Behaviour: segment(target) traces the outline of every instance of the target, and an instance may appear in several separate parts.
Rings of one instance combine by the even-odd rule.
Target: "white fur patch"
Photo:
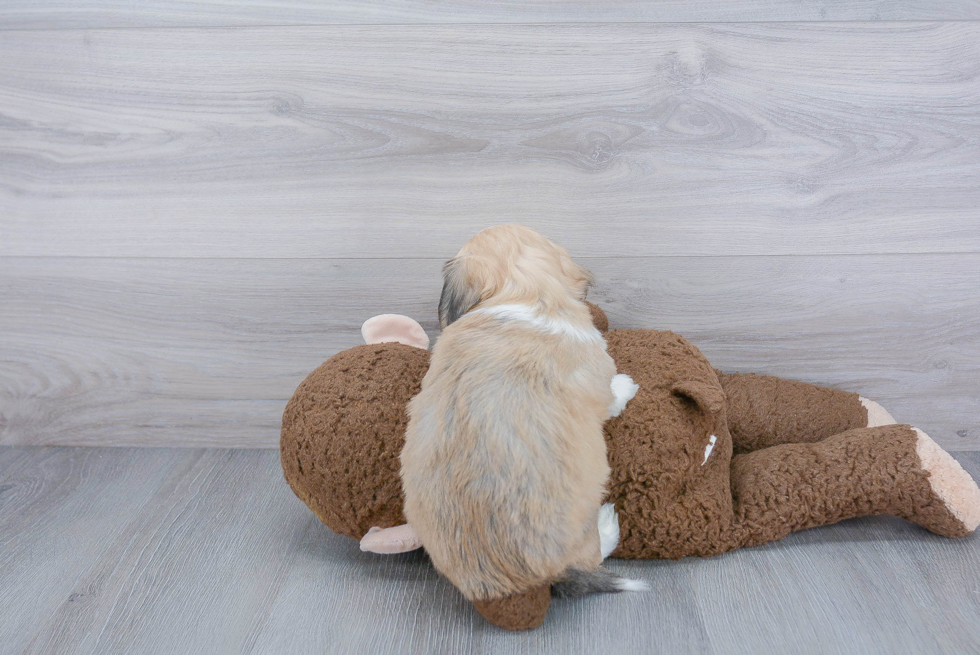
[[[704,461],[702,462],[702,466],[706,463],[717,441],[717,437],[715,435],[711,435],[708,443],[706,446],[704,454]]]
[[[612,503],[606,503],[600,509],[598,515],[598,528],[600,539],[600,547],[602,559],[606,559],[613,551],[617,547],[620,537],[620,530],[618,520],[618,516]]]
[[[616,374],[611,381],[611,389],[614,395],[614,400],[609,409],[609,416],[614,417],[619,416],[627,404],[636,394],[639,389],[639,385],[635,384],[631,377],[625,374]]]
[[[595,327],[583,328],[572,325],[569,321],[542,316],[536,312],[532,306],[517,304],[506,304],[476,309],[469,314],[486,314],[497,318],[521,321],[536,329],[552,334],[566,336],[589,343],[601,343],[605,346],[605,341],[599,331]]]

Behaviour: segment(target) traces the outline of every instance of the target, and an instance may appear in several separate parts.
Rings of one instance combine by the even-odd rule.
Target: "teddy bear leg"
[[[784,444],[737,456],[732,460],[731,477],[735,516],[734,547],[760,544],[779,539],[795,531],[865,515],[892,514],[914,522],[937,534],[953,537],[968,535],[980,522],[980,489],[958,463],[922,432],[906,425],[855,429],[814,443]]]
[[[511,595],[500,599],[488,600],[474,600],[473,604],[477,611],[489,622],[504,629],[517,631],[538,628],[543,622],[551,602],[551,592],[550,585],[546,584],[527,591]]]
[[[735,454],[746,453],[781,444],[817,442],[850,429],[868,427],[869,409],[859,394],[771,376],[751,374],[727,374],[716,370],[727,400],[727,417]]]

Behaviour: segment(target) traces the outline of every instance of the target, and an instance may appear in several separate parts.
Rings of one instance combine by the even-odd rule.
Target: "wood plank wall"
[[[0,8],[0,444],[276,446],[282,406],[305,374],[333,353],[359,343],[359,323],[375,313],[398,312],[417,317],[434,337],[440,266],[471,234],[492,223],[519,222],[539,228],[593,269],[599,282],[593,294],[616,326],[673,329],[690,338],[721,369],[763,372],[850,389],[882,402],[901,421],[921,426],[949,450],[980,449],[980,2],[745,2],[565,2],[490,3],[368,2],[163,2],[12,0]]]

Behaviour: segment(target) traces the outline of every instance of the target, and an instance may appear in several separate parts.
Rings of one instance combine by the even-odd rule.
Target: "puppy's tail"
[[[649,585],[643,581],[624,578],[600,566],[592,570],[576,567],[570,567],[564,571],[560,579],[552,583],[552,596],[562,598],[573,598],[595,593],[616,593],[624,591],[645,591],[649,589]]]

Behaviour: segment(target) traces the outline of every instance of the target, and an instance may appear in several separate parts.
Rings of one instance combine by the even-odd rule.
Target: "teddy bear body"
[[[779,539],[794,531],[864,515],[891,513],[946,536],[964,536],[980,524],[980,491],[958,464],[920,431],[905,425],[872,426],[857,394],[768,376],[728,374],[715,370],[699,350],[676,333],[650,330],[608,330],[604,313],[593,307],[594,323],[603,332],[619,373],[628,374],[641,388],[619,417],[607,421],[604,428],[611,474],[607,502],[613,502],[619,515],[621,537],[614,558],[672,558],[707,556]],[[425,348],[387,342],[358,346],[335,355],[307,377],[285,409],[281,437],[281,458],[285,477],[297,495],[333,530],[359,540],[373,527],[386,528],[405,524],[399,473],[409,400],[418,392],[430,359]],[[547,594],[536,588],[523,598],[511,597],[477,607],[489,620],[508,628],[535,627],[547,612]]]
[[[606,422],[605,431],[611,470],[609,502],[614,502],[620,514],[621,541],[613,556],[635,558],[712,555],[725,550],[732,520],[732,500],[728,476],[733,444],[725,421],[724,394],[714,370],[699,350],[675,333],[644,330],[617,330],[606,333],[608,349],[620,372],[631,376],[640,389],[621,416]],[[700,388],[700,395],[716,401],[713,411],[690,396],[674,390],[680,384],[685,387]]]

